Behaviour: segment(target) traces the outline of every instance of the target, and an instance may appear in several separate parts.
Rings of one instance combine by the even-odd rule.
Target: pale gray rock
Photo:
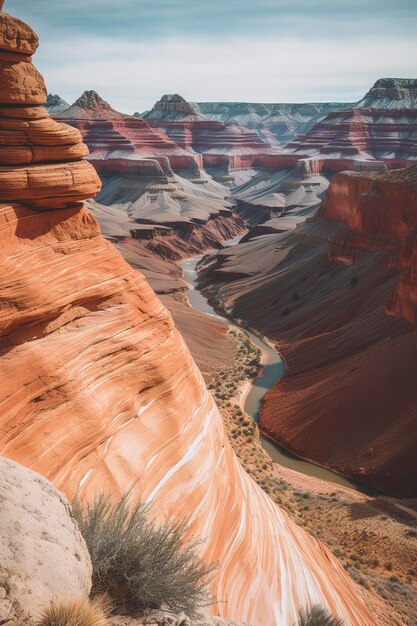
[[[42,476],[8,459],[0,457],[0,622],[8,626],[29,624],[53,598],[88,596],[91,588],[92,566],[86,546],[73,517],[70,506],[64,495]]]

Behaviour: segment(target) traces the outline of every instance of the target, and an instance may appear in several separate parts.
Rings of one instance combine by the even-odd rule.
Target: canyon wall
[[[235,102],[198,102],[197,107],[200,112],[209,119],[226,123],[232,121],[236,121],[243,126],[251,129],[255,129],[260,137],[275,147],[283,147],[298,135],[305,132],[312,126],[332,111],[352,107],[351,103],[332,102],[328,103],[257,103]]]
[[[131,268],[101,235],[96,221],[80,201],[98,191],[99,180],[90,164],[78,158],[85,149],[77,132],[69,130],[71,141],[52,165],[31,163],[34,145],[58,145],[65,128],[49,120],[42,106],[47,97],[43,81],[30,61],[38,39],[28,26],[4,13],[0,13],[1,133],[7,145],[14,145],[9,129],[24,129],[23,145],[29,148],[26,163],[1,165],[2,193],[0,208],[0,293],[0,452],[45,475],[70,496],[76,491],[86,500],[104,489],[116,497],[130,489],[133,496],[152,502],[152,513],[160,519],[190,519],[190,536],[204,539],[200,549],[205,560],[220,562],[212,588],[216,602],[211,611],[259,626],[292,625],[300,605],[318,602],[328,606],[351,626],[374,626],[376,622],[366,606],[362,593],[327,549],[292,522],[243,471],[226,438],[220,416],[198,370],[173,323],[172,318],[140,273]],[[37,133],[35,142],[30,132],[36,120],[46,120],[48,134]],[[68,146],[78,147],[72,161],[67,161]]]
[[[157,128],[165,133],[180,146],[188,151],[202,155],[204,167],[215,174],[220,179],[229,174],[229,170],[257,167],[273,168],[273,158],[280,152],[271,147],[269,143],[260,137],[258,133],[241,125],[234,120],[226,123],[206,118],[196,106],[189,103],[183,98],[177,94],[164,95],[144,117],[152,127]]]
[[[281,382],[266,394],[261,414],[261,429],[269,436],[298,454],[342,473],[399,495],[415,496],[417,492],[415,451],[417,408],[414,382],[417,370],[416,333],[416,285],[417,167],[385,173],[340,173],[333,178],[318,214],[290,233],[259,236],[230,250],[221,251],[208,270],[211,282],[218,283],[211,297],[227,310],[275,340],[286,361],[286,373]]]
[[[300,196],[297,201],[300,206],[311,199],[311,195],[303,192],[312,190],[313,186],[307,187],[302,179],[289,190],[282,185],[286,177],[292,178],[294,184],[298,178],[297,169],[301,164],[316,178],[316,190],[321,194],[334,174],[347,170],[362,172],[380,172],[415,164],[417,159],[417,151],[415,139],[417,128],[417,79],[380,79],[359,103],[353,106],[332,110],[313,125],[293,138],[273,159],[274,174],[267,179],[263,171],[234,189],[238,212],[252,223],[258,224],[270,219],[272,211],[280,211],[280,216],[286,215],[293,201],[293,192],[295,188]],[[301,207],[305,216],[313,215],[318,205],[314,194],[308,212],[305,206]]]

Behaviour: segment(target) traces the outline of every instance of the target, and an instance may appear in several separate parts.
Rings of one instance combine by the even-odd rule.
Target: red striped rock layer
[[[343,473],[400,495],[416,496],[417,492],[416,440],[417,412],[415,378],[417,373],[416,330],[416,297],[417,167],[407,170],[378,174],[339,174],[333,178],[318,216],[291,233],[258,237],[229,251],[221,252],[210,274],[219,289],[217,296],[225,307],[276,341],[286,360],[287,370],[281,382],[266,394],[261,416],[261,429],[271,437],[296,453]]]
[[[128,266],[110,244],[100,237],[96,222],[84,208],[38,213],[17,205],[1,205],[1,292],[7,294],[0,311],[0,377],[1,453],[45,474],[70,496],[79,488],[84,498],[106,489],[116,496],[131,488],[135,496],[153,500],[155,514],[162,518],[192,517],[192,535],[207,538],[202,547],[204,557],[221,563],[213,589],[216,598],[226,600],[213,610],[256,625],[293,624],[298,606],[314,600],[328,604],[354,626],[374,624],[352,582],[327,550],[286,518],[242,470],[227,441],[220,416],[189,353],[169,315],[141,275]]]
[[[149,118],[149,125],[162,131],[172,139],[176,144],[189,151],[202,154],[204,167],[226,166],[233,169],[256,167],[272,167],[274,158],[279,152],[261,139],[256,131],[247,129],[236,123],[224,123],[202,118],[179,120],[156,119]]]
[[[78,128],[94,159],[115,158],[143,158],[168,159],[172,168],[176,170],[195,168],[201,166],[201,160],[198,155],[191,155],[177,145],[163,133],[153,128],[143,119],[123,114],[116,111],[95,92],[90,91],[84,93],[72,106],[58,114],[55,118]]]
[[[299,136],[287,145],[287,149],[311,155],[316,152],[321,155],[332,154],[339,155],[335,158],[357,158],[361,156],[366,159],[373,159],[382,160],[390,167],[400,167],[411,163],[417,159],[417,148],[415,140],[415,135],[417,131],[417,109],[365,109],[358,109],[330,113],[305,134]]]

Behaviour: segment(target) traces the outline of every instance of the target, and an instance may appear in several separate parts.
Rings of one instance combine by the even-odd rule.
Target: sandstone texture
[[[286,373],[281,382],[266,394],[261,417],[261,429],[278,442],[302,456],[396,494],[414,496],[417,492],[415,456],[417,409],[414,381],[417,369],[416,334],[416,287],[417,167],[382,174],[345,172],[334,176],[317,216],[289,233],[261,235],[220,253],[207,271],[220,289],[213,296],[227,310],[275,340],[286,361]]]
[[[258,626],[292,624],[301,605],[318,602],[328,606],[351,626],[374,626],[376,622],[357,587],[327,549],[290,520],[245,473],[230,447],[218,410],[169,313],[141,274],[128,265],[110,243],[101,237],[97,223],[85,207],[75,203],[49,208],[49,200],[36,209],[10,200],[0,205],[1,312],[0,317],[0,449],[2,454],[42,473],[71,497],[77,490],[85,500],[104,490],[117,497],[129,490],[133,497],[152,502],[152,513],[160,520],[189,518],[191,538],[202,538],[201,555],[208,561],[218,561],[220,565],[212,586],[215,602],[211,612]],[[91,188],[91,195],[97,190],[96,182]]]
[[[0,622],[19,625],[33,623],[29,620],[54,598],[64,596],[88,596],[91,586],[92,567],[86,545],[73,518],[67,499],[48,480],[8,459],[0,458],[0,538],[1,542],[0,559]]]

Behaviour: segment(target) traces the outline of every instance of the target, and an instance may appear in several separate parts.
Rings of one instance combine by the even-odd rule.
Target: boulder
[[[70,506],[64,495],[45,478],[8,459],[0,457],[0,623],[7,622],[8,626],[28,624],[52,598],[64,595],[68,597],[88,595],[91,587],[92,566],[86,546],[73,517]]]

